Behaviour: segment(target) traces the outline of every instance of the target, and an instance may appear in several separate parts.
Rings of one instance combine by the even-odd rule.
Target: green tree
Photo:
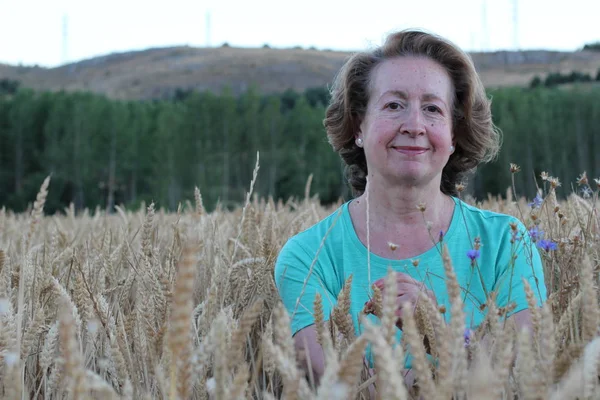
[[[184,103],[171,103],[167,102],[162,104],[158,111],[156,126],[156,139],[154,157],[154,171],[153,175],[157,177],[153,193],[159,194],[160,201],[163,206],[172,210],[176,209],[182,198],[183,184],[185,172],[189,167],[186,161],[185,155],[190,146],[185,140],[181,140],[184,131],[185,113],[185,107]]]

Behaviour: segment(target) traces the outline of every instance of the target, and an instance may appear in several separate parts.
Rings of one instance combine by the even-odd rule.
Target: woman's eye
[[[394,102],[387,104],[387,108],[388,108],[392,110],[397,110],[401,108],[400,104],[395,102]]]
[[[440,108],[434,105],[430,105],[425,107],[428,112],[437,113],[441,112]]]

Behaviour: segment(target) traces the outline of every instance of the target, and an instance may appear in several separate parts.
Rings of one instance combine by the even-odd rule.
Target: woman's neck
[[[410,227],[425,226],[428,222],[432,227],[447,225],[449,212],[453,211],[453,202],[450,197],[442,193],[438,185],[431,188],[421,188],[412,186],[392,187],[383,188],[367,183],[365,191],[357,200],[357,210],[362,211],[365,216],[368,208],[371,227],[377,227],[382,230],[390,230],[394,231]]]
[[[426,251],[439,241],[441,231],[446,232],[450,226],[454,210],[454,201],[448,196],[443,194],[438,187],[436,191],[429,192],[408,188],[390,188],[380,191],[375,190],[367,185],[365,193],[350,203],[350,213],[356,233],[363,244],[373,253],[385,258],[394,259],[404,259],[411,258]],[[395,248],[391,247],[390,242],[399,246]]]

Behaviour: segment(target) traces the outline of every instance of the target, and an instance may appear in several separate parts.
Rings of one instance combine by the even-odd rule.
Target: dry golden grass
[[[403,375],[404,346],[394,346],[390,337],[393,307],[376,295],[373,304],[385,325],[382,330],[365,321],[365,333],[357,338],[349,327],[349,291],[343,289],[331,321],[321,324],[319,335],[326,361],[325,384],[316,388],[303,377],[291,337],[288,314],[279,301],[273,281],[273,266],[278,252],[288,238],[332,212],[337,206],[321,207],[316,197],[276,202],[249,196],[244,207],[230,212],[219,209],[207,214],[197,190],[194,204],[188,202],[174,214],[155,209],[153,204],[134,213],[118,208],[116,215],[85,211],[76,216],[72,208],[63,215],[43,216],[44,199],[51,186],[46,179],[29,215],[16,215],[4,209],[0,210],[0,397],[8,399],[34,398],[237,399],[257,398],[324,399],[365,399],[371,384],[382,399],[452,399],[565,399],[600,398],[598,375],[600,356],[598,285],[599,220],[597,214],[597,194],[586,199],[573,195],[565,201],[556,201],[550,180],[542,207],[532,210],[524,199],[487,199],[478,206],[517,216],[528,226],[537,223],[558,246],[557,250],[543,254],[550,300],[540,309],[533,309],[533,332],[520,332],[490,316],[502,313],[490,298],[487,318],[475,333],[469,348],[464,347],[464,320],[460,292],[447,251],[444,255],[453,319],[445,326],[437,309],[424,297],[422,307],[407,311],[404,340],[412,348],[417,386],[405,387]],[[368,341],[373,344],[377,376],[369,377],[363,362],[363,351]],[[438,359],[437,368],[428,363],[422,343],[423,336],[428,335],[432,352]],[[529,287],[529,302],[535,303]]]

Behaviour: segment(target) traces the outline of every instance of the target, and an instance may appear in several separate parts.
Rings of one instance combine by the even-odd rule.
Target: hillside
[[[167,98],[179,88],[186,89],[208,90],[217,92],[228,85],[236,94],[255,84],[264,92],[278,92],[290,88],[301,91],[307,88],[328,85],[344,61],[351,53],[345,52],[296,49],[240,48],[223,47],[213,48],[169,47],[107,55],[54,68],[29,67],[0,64],[0,77],[18,80],[25,86],[40,90],[91,90],[114,98],[131,99]],[[585,51],[569,52],[539,51],[475,53],[471,55],[486,87],[495,87],[511,85],[527,85],[536,74],[543,76],[551,72],[568,72],[576,70],[594,75],[600,66],[600,52]]]

